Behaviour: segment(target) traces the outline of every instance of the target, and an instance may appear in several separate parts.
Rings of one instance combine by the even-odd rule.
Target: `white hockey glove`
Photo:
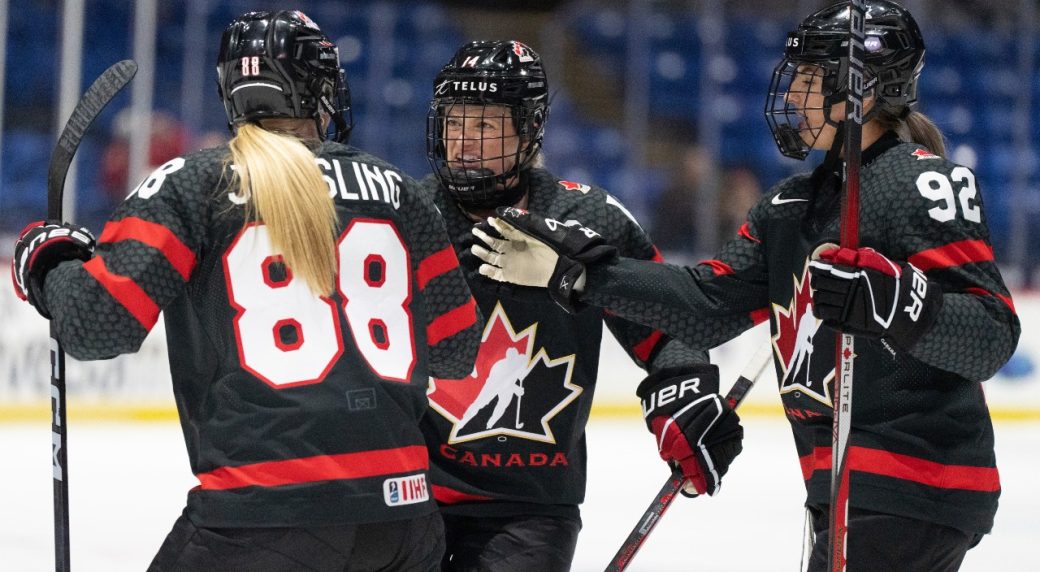
[[[491,218],[473,228],[473,233],[486,247],[476,244],[472,248],[473,254],[484,262],[479,269],[480,274],[498,281],[533,287],[547,288],[550,298],[568,312],[577,311],[576,293],[584,286],[585,264],[618,257],[616,248],[607,244],[599,234],[574,222],[566,224],[554,219],[542,217],[514,207],[497,209],[498,218]],[[503,237],[496,239],[486,224]]]

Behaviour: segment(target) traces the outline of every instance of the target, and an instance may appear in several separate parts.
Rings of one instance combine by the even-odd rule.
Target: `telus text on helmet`
[[[498,93],[498,82],[474,81],[455,81],[447,80],[438,85],[436,95],[443,95],[449,91],[456,92],[475,92]]]

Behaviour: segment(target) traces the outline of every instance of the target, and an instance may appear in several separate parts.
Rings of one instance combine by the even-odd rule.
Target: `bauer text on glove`
[[[743,429],[736,413],[718,393],[718,370],[716,366],[706,364],[701,366],[670,368],[655,372],[642,381],[637,389],[648,428],[654,434],[661,459],[681,469],[686,481],[683,492],[690,494],[716,494],[731,462],[742,450]]]

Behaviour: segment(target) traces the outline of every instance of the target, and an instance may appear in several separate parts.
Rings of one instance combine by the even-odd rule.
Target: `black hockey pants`
[[[408,520],[341,526],[288,528],[202,528],[196,526],[182,514],[173,527],[148,570],[152,572],[294,572],[300,571],[341,572],[398,571],[435,572],[439,567],[444,548],[443,522],[439,513]]]
[[[941,525],[904,517],[852,508],[849,513],[849,535],[847,547],[847,572],[957,572],[967,551],[979,543],[982,536]],[[810,508],[815,536],[815,541],[807,572],[826,572],[829,549],[828,515],[824,510]]]
[[[559,516],[526,515],[502,517],[444,515],[447,543],[442,569],[446,572],[565,572],[570,569],[581,525],[580,520]]]

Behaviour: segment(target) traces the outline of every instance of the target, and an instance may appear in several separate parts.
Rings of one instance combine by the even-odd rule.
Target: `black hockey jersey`
[[[417,183],[389,164],[351,147],[329,142],[317,149],[318,161],[341,220],[335,295],[319,298],[272,252],[263,224],[245,224],[243,201],[228,187],[227,146],[174,159],[159,168],[119,206],[99,237],[97,252],[89,262],[65,262],[49,274],[45,289],[60,336],[69,354],[80,359],[101,359],[136,351],[163,311],[173,386],[192,471],[201,483],[189,492],[187,513],[195,524],[212,527],[304,526],[403,519],[436,510],[426,481],[429,461],[418,423],[427,406],[428,376],[460,377],[472,370],[483,322],[434,205],[417,189]]]
[[[894,260],[911,262],[944,291],[944,302],[936,324],[908,354],[881,340],[857,339],[850,461],[851,506],[925,520],[977,533],[990,531],[1000,489],[993,448],[993,431],[980,382],[990,378],[1012,354],[1021,330],[1011,299],[994,261],[981,199],[973,171],[888,134],[863,153],[859,218],[861,245],[874,248]],[[782,180],[751,212],[738,237],[725,245],[716,259],[689,269],[629,261],[590,268],[584,300],[634,320],[654,325],[696,347],[713,347],[760,321],[770,319],[774,361],[786,415],[791,423],[811,506],[829,505],[835,346],[835,333],[812,316],[807,264],[813,248],[821,242],[838,242],[840,181],[820,168],[815,172]]]
[[[429,395],[431,408],[422,424],[430,450],[434,495],[446,513],[502,516],[509,514],[576,514],[585,492],[586,472],[585,430],[597,377],[603,324],[608,326],[633,359],[645,369],[708,361],[706,352],[695,352],[649,328],[623,320],[594,307],[570,315],[550,300],[543,290],[518,287],[488,280],[464,264],[469,284],[487,320],[475,368],[464,376],[435,378]],[[658,252],[637,223],[618,200],[598,187],[557,179],[544,169],[532,169],[526,176],[530,209],[562,221],[575,220],[594,228],[627,256],[649,260],[660,260]],[[466,257],[473,242],[471,231],[474,224],[438,185],[432,174],[421,182],[440,208],[460,257]]]

